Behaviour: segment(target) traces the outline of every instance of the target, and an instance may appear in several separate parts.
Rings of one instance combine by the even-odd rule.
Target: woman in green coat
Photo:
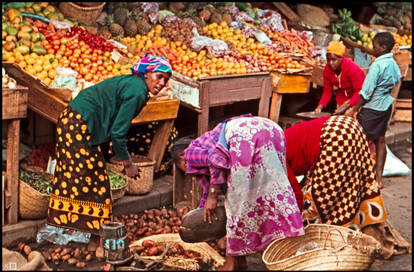
[[[162,57],[146,56],[134,65],[131,69],[132,74],[113,77],[83,90],[79,94],[60,115],[57,124],[57,137],[56,152],[57,162],[53,184],[53,191],[50,196],[47,224],[59,227],[76,230],[92,234],[92,241],[97,241],[101,224],[112,221],[112,201],[110,193],[110,184],[105,165],[105,161],[99,145],[111,140],[116,159],[122,161],[127,176],[132,177],[139,175],[139,168],[133,164],[126,143],[126,138],[132,119],[139,114],[149,98],[149,93],[156,95],[165,87],[172,73],[172,69],[170,63]]]

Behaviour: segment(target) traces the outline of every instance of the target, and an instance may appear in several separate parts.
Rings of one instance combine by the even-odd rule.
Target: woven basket
[[[200,254],[203,261],[206,262],[211,261],[216,267],[224,264],[225,259],[216,251],[209,245],[205,242],[197,243],[189,243],[183,242],[178,234],[174,233],[175,234],[162,234],[149,236],[136,241],[130,243],[129,247],[141,246],[143,241],[149,239],[157,243],[165,244],[169,243],[171,244],[175,243],[179,243],[185,250],[190,250],[196,252]],[[200,270],[198,262],[194,259],[186,259],[168,256],[164,258],[163,263],[164,265],[177,270]],[[145,258],[157,260],[158,256],[149,256]]]
[[[41,219],[47,217],[48,206],[49,202],[49,195],[41,193],[33,188],[25,182],[19,179],[19,201],[18,208],[19,216],[23,219]]]
[[[373,262],[376,254],[378,254],[381,247],[380,243],[374,238],[359,231],[355,231],[348,228],[338,226],[322,224],[312,224],[305,227],[305,236],[290,237],[276,240],[269,244],[263,253],[262,258],[263,262],[269,270],[367,270]],[[298,250],[311,243],[316,243],[317,246],[301,253],[297,253]]]
[[[128,186],[128,182],[126,180],[126,184],[119,188],[113,189],[111,189],[111,196],[113,201],[115,201],[123,197],[124,196]]]
[[[128,183],[128,186],[126,192],[127,194],[136,195],[145,194],[151,191],[153,186],[153,181],[154,167],[155,161],[147,157],[143,156],[136,155],[132,157],[133,163],[137,165],[141,170],[139,178],[131,178],[122,173],[124,167],[121,162],[116,160],[113,158],[109,161],[112,163],[107,163],[107,169],[114,172],[118,175],[126,179]]]
[[[105,4],[105,2],[99,2],[98,1],[99,5],[90,7],[83,7],[73,2],[61,2],[59,5],[59,10],[63,13],[65,17],[70,17],[75,19],[79,22],[89,25],[94,22],[99,16],[100,15]]]

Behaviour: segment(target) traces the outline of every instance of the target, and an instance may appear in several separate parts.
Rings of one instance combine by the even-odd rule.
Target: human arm
[[[370,68],[368,73],[364,81],[360,92],[359,93],[359,98],[355,104],[352,108],[353,114],[355,118],[356,116],[362,106],[370,100],[375,89],[377,85],[377,83],[379,76],[379,67],[373,63]]]
[[[326,66],[326,69],[325,67],[323,75],[324,81],[323,92],[317,107],[315,108],[315,112],[318,113],[320,113],[321,112],[323,108],[325,108],[331,99],[332,97],[333,91],[333,87],[332,82],[331,82],[329,73]]]
[[[145,103],[145,97],[134,94],[130,94],[126,93],[121,98],[119,109],[111,127],[111,131],[110,131],[114,152],[117,159],[122,161],[126,173],[129,177],[133,177],[139,174],[139,170],[137,166],[133,163],[126,146],[126,137],[132,120],[138,113],[142,108]]]
[[[301,212],[303,209],[303,194],[301,188],[297,179],[291,167],[287,163],[287,175],[291,186],[295,194],[296,200],[300,210]]]

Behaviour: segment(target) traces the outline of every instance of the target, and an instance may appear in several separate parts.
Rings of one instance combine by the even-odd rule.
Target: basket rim
[[[19,181],[21,182],[18,182],[23,184],[21,185],[27,188],[31,188],[28,190],[35,192],[37,194],[42,196],[43,197],[50,197],[50,194],[45,194],[40,192],[31,186],[26,182],[23,180],[19,178]]]
[[[322,248],[318,248],[310,250],[308,250],[298,255],[293,255],[284,259],[272,262],[269,262],[264,258],[272,246],[274,244],[282,240],[291,237],[287,237],[283,238],[280,238],[275,240],[269,244],[263,252],[262,256],[262,260],[265,265],[276,265],[297,258],[306,258],[306,255],[308,255],[318,251],[329,251],[332,249]],[[347,231],[351,233],[355,233],[358,232],[354,230],[349,228],[335,225],[323,224],[309,224],[304,228],[305,232],[305,236],[306,234],[306,230],[309,228],[320,228],[322,227],[334,229],[342,229]],[[367,258],[371,258],[373,257],[361,252],[360,254],[366,256]],[[352,245],[346,244],[345,243],[344,247],[353,248]],[[360,252],[359,250],[355,250],[355,252]]]
[[[86,11],[93,11],[98,9],[103,8],[103,6],[107,3],[105,2],[101,2],[103,3],[99,5],[94,7],[83,7],[73,2],[60,2],[62,3],[66,3],[72,6],[72,7]]]
[[[156,162],[155,160],[150,158],[150,157],[136,154],[136,155],[131,156],[133,163],[138,165],[139,166],[153,166]],[[110,157],[109,163],[116,165],[122,165],[121,161],[117,160],[115,156],[114,155],[111,159]],[[136,161],[133,159],[142,159],[146,161]]]

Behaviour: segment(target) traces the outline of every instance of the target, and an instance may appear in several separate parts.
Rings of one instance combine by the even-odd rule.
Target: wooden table
[[[8,74],[12,75],[20,83],[29,86],[28,91],[28,107],[48,120],[56,124],[58,119],[59,115],[67,105],[70,97],[71,91],[67,89],[56,89],[50,88],[38,79],[30,75],[21,69],[17,64],[11,63],[3,62],[3,66],[6,70]],[[159,99],[151,98],[144,107],[137,117],[132,120],[131,125],[137,125],[154,121],[158,121],[159,125],[152,141],[148,156],[155,161],[154,169],[158,170],[163,156],[174,121],[176,119],[180,102],[178,99]]]
[[[6,181],[4,195],[4,203],[2,217],[2,225],[6,224],[14,224],[18,222],[18,196],[19,192],[18,189],[19,181],[18,177],[19,173],[19,160],[20,128],[20,119],[26,117],[27,113],[27,104],[28,96],[26,87],[18,86],[16,89],[2,88],[2,120],[7,120],[7,151],[6,174]]]
[[[197,135],[199,136],[208,131],[209,115],[210,108],[219,106],[228,105],[238,102],[259,99],[258,116],[268,117],[269,103],[272,90],[271,83],[271,78],[269,73],[254,73],[238,75],[232,75],[208,77],[197,80],[195,80],[175,72],[173,72],[170,85],[174,95],[180,100],[182,105],[196,111],[198,114]]]
[[[304,93],[308,93],[310,88],[311,74],[287,74],[276,72],[271,72],[272,80],[272,95],[270,107],[269,119],[277,123],[279,122],[280,112],[281,105],[283,96],[285,94]]]

